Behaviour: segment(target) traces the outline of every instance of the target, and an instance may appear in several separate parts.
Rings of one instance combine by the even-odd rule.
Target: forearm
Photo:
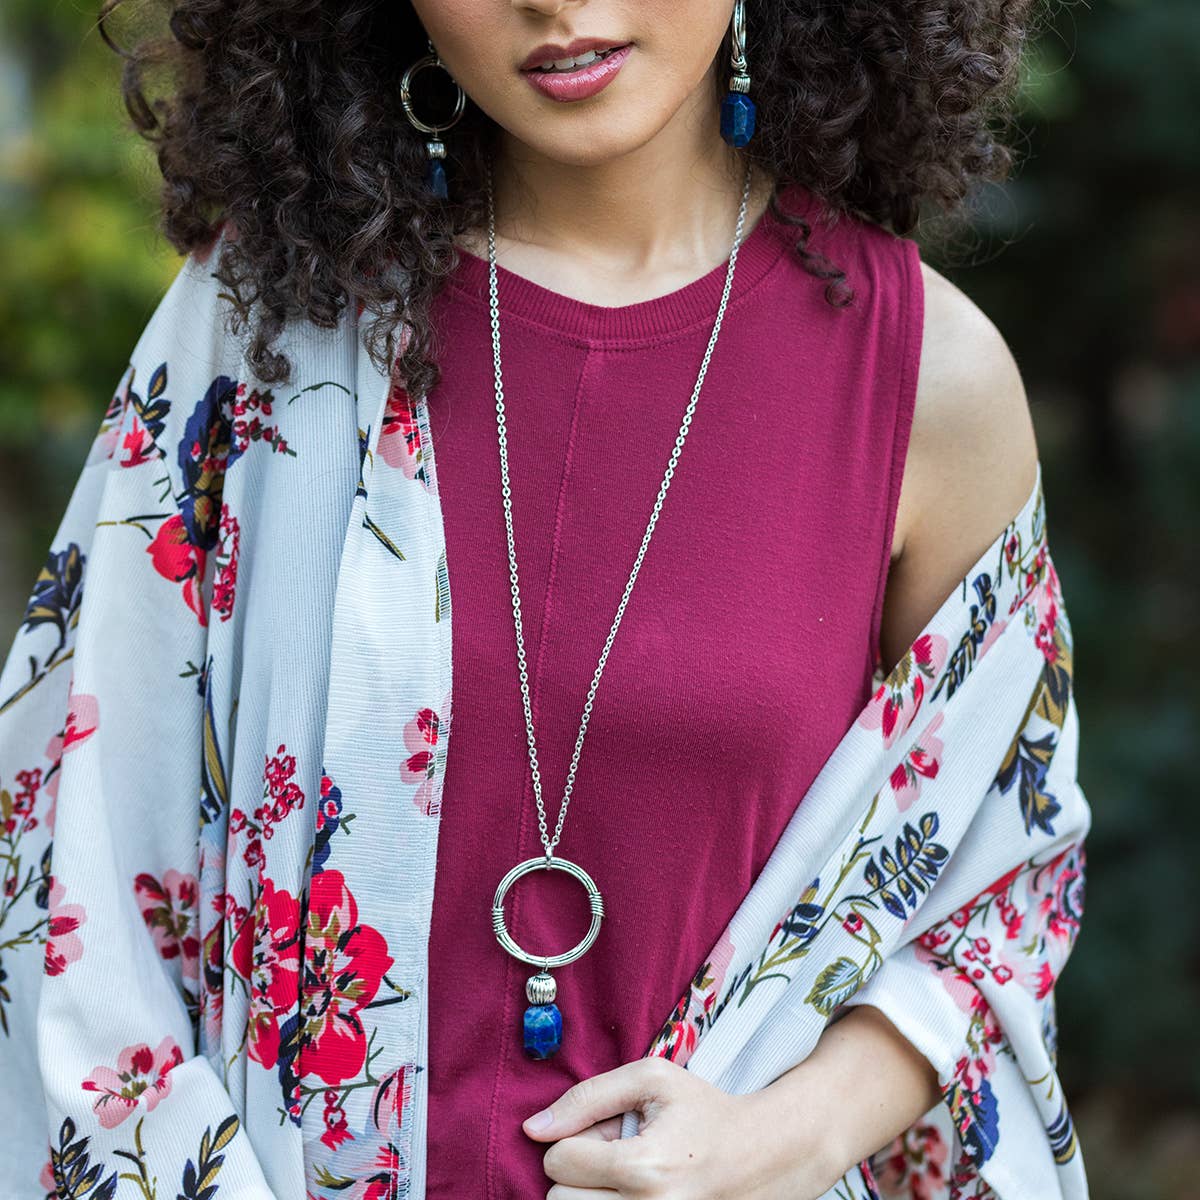
[[[941,1096],[935,1070],[878,1009],[866,1004],[852,1006],[843,1017],[827,1027],[810,1056],[748,1099],[761,1115],[762,1127],[772,1130],[770,1145],[779,1155],[778,1168],[782,1174],[798,1155],[817,1154],[825,1164],[831,1185],[847,1170],[879,1150],[937,1104]],[[786,1131],[797,1131],[796,1138],[787,1138]]]

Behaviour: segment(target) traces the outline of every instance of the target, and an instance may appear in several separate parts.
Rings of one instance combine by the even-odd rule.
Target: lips
[[[601,57],[594,58],[588,63],[566,70],[522,69],[521,74],[529,84],[544,97],[556,102],[571,102],[585,100],[599,93],[611,84],[633,51],[631,43],[613,49]]]
[[[565,44],[547,42],[535,47],[521,64],[520,69],[526,71],[545,66],[555,61],[562,61],[592,51],[602,54],[629,44],[597,37],[579,37]]]
[[[570,56],[564,56],[557,60],[550,60],[540,65],[524,69],[540,73],[565,73],[576,70],[580,70],[601,61],[624,46],[615,46],[600,50],[593,50]],[[587,61],[578,61],[583,58]]]

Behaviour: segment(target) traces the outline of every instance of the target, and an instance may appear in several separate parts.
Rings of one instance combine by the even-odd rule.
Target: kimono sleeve
[[[195,422],[208,419],[227,364],[234,379],[241,356],[224,328],[219,293],[204,259],[189,256],[153,312],[112,398],[37,578],[0,676],[0,871],[0,1108],[7,1116],[0,1142],[0,1172],[7,1198],[115,1198],[166,1194],[188,1200],[274,1200],[219,1070],[198,1048],[198,812],[203,754],[203,682],[211,575],[205,578],[219,517],[219,466]]]
[[[914,1187],[933,1197],[1037,1197],[1086,1200],[1087,1188],[1076,1131],[1057,1072],[1056,986],[1077,941],[1084,909],[1087,835],[1091,824],[1090,808],[1076,778],[1078,716],[1070,686],[1071,664],[1062,609],[1056,642],[1062,654],[1048,665],[1028,710],[1051,718],[1038,731],[1059,725],[1059,737],[1020,730],[989,792],[994,797],[1020,796],[1022,819],[1015,830],[984,818],[994,806],[984,805],[957,851],[963,863],[972,858],[1016,859],[1028,840],[1028,855],[984,885],[959,894],[951,911],[913,920],[910,935],[844,1005],[868,1004],[878,1008],[936,1069],[942,1102],[870,1160],[882,1197],[915,1194]]]

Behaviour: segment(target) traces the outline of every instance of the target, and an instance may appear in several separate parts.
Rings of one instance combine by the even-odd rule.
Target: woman
[[[272,5],[191,0],[173,5],[169,42],[181,84],[168,108],[147,104],[138,73],[164,49],[145,45],[130,57],[124,93],[137,127],[160,143],[166,235],[189,260],[134,351],[3,676],[0,780],[21,779],[22,853],[13,852],[6,925],[44,949],[44,971],[13,992],[10,1080],[45,1089],[3,1152],[18,1194],[276,1196],[822,1197],[860,1163],[861,1194],[964,1195],[986,1093],[974,1085],[973,1141],[961,1121],[962,1080],[864,988],[770,1086],[728,1091],[690,1070],[662,1026],[681,994],[708,989],[730,922],[823,769],[968,572],[1041,502],[1037,450],[1019,374],[999,332],[964,295],[920,260],[908,233],[924,200],[953,206],[977,177],[1002,178],[1010,158],[986,124],[1014,80],[1027,14],[1023,3],[799,4],[531,0]],[[918,1119],[944,1103],[956,1114],[958,1159]],[[373,369],[338,356],[350,312],[365,330]],[[449,596],[454,596],[455,755],[449,755]],[[447,673],[424,678],[416,655],[442,638]],[[88,561],[87,606],[72,593],[71,545]],[[387,467],[407,477],[427,508],[390,496]],[[963,1010],[995,1042],[999,1033],[973,991]],[[70,690],[54,676],[79,625]],[[41,787],[52,798],[39,844],[35,812]],[[381,411],[368,386],[391,379]]]

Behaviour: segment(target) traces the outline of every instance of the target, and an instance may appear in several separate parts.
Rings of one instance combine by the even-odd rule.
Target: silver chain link
[[[741,202],[721,300],[696,382],[628,582],[619,605],[587,697],[553,840],[548,839],[534,733],[522,625],[507,454],[507,441],[501,365],[494,206],[490,161],[486,166],[488,205],[488,252],[491,325],[494,359],[498,434],[516,639],[532,777],[539,815],[540,834],[548,863],[559,841],[597,686],[660,512],[681,451],[720,330],[731,288],[742,235],[752,175],[751,165],[747,164]]]

